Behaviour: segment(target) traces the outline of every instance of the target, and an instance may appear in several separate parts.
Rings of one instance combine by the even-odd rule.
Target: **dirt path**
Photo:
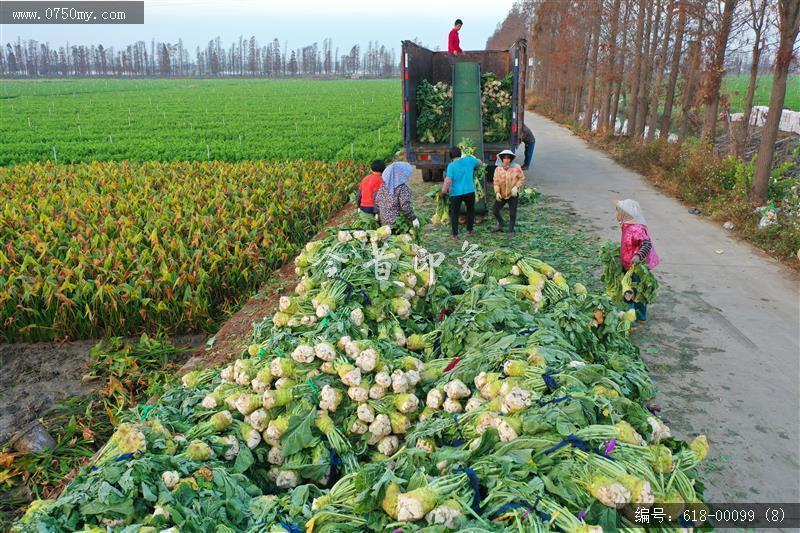
[[[800,348],[799,275],[748,245],[737,241],[716,224],[687,213],[687,207],[653,189],[643,177],[619,165],[559,125],[531,112],[525,116],[537,139],[534,163],[527,176],[543,193],[568,201],[583,220],[593,225],[595,233],[605,239],[618,239],[618,230],[614,222],[614,200],[629,197],[640,201],[662,262],[657,271],[663,287],[661,298],[652,308],[652,322],[634,334],[656,382],[664,416],[671,420],[673,432],[684,438],[705,431],[713,448],[706,466],[708,502],[767,502],[800,501]]]

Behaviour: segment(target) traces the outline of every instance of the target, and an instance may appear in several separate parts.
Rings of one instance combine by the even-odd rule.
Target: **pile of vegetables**
[[[432,85],[427,79],[423,79],[418,85],[416,90],[417,106],[417,120],[416,124],[418,140],[423,143],[448,143],[450,139],[450,129],[452,109],[452,87],[443,81]]]
[[[657,295],[659,283],[647,265],[642,263],[632,265],[627,271],[623,271],[622,265],[620,261],[620,243],[606,242],[601,247],[599,253],[599,259],[603,267],[601,278],[606,288],[608,295],[616,302],[628,304],[635,302],[641,302],[647,304],[653,303]]]
[[[481,75],[481,101],[484,138],[486,142],[500,142],[508,140],[512,117],[513,73],[509,73],[503,78],[499,80],[493,72],[488,72]]]
[[[655,394],[638,350],[627,335],[633,312],[621,312],[606,294],[593,294],[536,258],[502,250],[481,256],[468,283],[453,266],[434,261],[412,233],[393,235],[388,227],[371,230],[349,227],[307,244],[295,263],[301,278],[292,295],[282,296],[277,313],[254,325],[252,344],[238,360],[223,368],[197,370],[183,376],[182,386],[170,390],[148,412],[134,411],[88,468],[81,471],[58,499],[36,502],[14,528],[15,532],[55,529],[139,532],[172,531],[352,531],[545,530],[592,531],[630,525],[622,505],[702,501],[696,466],[709,452],[705,436],[688,443],[673,439],[669,427],[644,405]]]
[[[427,79],[423,79],[416,88],[417,111],[416,134],[421,143],[449,143],[452,111],[452,86],[444,82],[430,83]],[[512,114],[513,72],[500,79],[494,73],[488,72],[481,75],[481,106],[484,141],[494,143],[508,141],[511,126]]]

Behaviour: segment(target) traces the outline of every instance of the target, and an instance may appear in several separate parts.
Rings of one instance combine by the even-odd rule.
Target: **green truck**
[[[411,41],[403,41],[401,62],[403,105],[403,138],[407,161],[421,170],[424,181],[437,181],[443,179],[444,170],[449,162],[449,147],[468,137],[478,149],[476,153],[491,169],[499,152],[505,149],[517,150],[524,121],[526,71],[527,67],[526,40],[520,39],[509,50],[467,51],[455,58],[449,57],[447,52],[431,51]],[[422,143],[418,138],[416,124],[418,107],[416,88],[423,79],[434,84],[443,81],[453,86],[450,143]],[[481,73],[492,72],[500,79],[513,71],[512,117],[507,138],[504,142],[484,142],[481,108]]]

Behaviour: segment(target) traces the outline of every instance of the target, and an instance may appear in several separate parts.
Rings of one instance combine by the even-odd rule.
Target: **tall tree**
[[[631,97],[627,109],[627,122],[626,135],[631,135],[634,131],[637,112],[637,96],[639,92],[639,88],[643,55],[643,40],[644,34],[645,8],[646,0],[638,0],[638,7],[637,24],[635,32],[634,53],[634,59],[633,70],[631,74]]]
[[[734,14],[738,0],[723,0],[724,4],[722,16],[714,37],[714,43],[712,51],[712,61],[708,70],[703,89],[703,101],[705,108],[702,136],[709,142],[713,142],[716,135],[716,127],[718,118],[721,83],[725,68],[724,67],[725,55],[733,21]]]
[[[662,0],[656,0],[655,6],[652,2],[648,2],[647,23],[647,29],[645,38],[644,65],[641,72],[641,77],[637,99],[637,117],[636,117],[634,134],[637,139],[642,139],[644,132],[645,124],[648,113],[649,99],[649,94],[652,80],[654,57],[657,46],[661,13]]]
[[[694,106],[697,89],[699,85],[699,80],[700,66],[702,54],[702,41],[704,30],[704,18],[701,13],[698,17],[694,38],[689,44],[688,59],[685,65],[684,73],[683,77],[684,81],[682,89],[681,114],[681,121],[679,133],[679,140],[684,140],[691,130],[693,121],[692,110]]]
[[[594,21],[592,30],[591,53],[591,73],[589,77],[588,90],[586,108],[584,113],[583,126],[584,129],[590,130],[592,125],[594,112],[596,86],[599,80],[598,71],[598,59],[603,7],[603,0],[599,0],[595,2],[591,13]]]
[[[683,38],[686,25],[688,0],[678,0],[678,18],[675,39],[669,72],[670,72],[669,78],[667,83],[661,127],[659,134],[661,138],[667,138],[670,132],[672,108],[674,103],[675,93],[678,77],[682,52]]]
[[[655,133],[657,129],[656,125],[663,78],[667,58],[672,26],[673,15],[675,0],[669,0],[666,13],[665,22],[665,26],[663,34],[663,41],[660,48],[657,53],[655,72],[656,77],[651,91],[650,100],[648,107],[648,118],[647,125],[646,142],[652,142],[655,137]]]
[[[602,97],[600,110],[598,119],[597,130],[599,134],[604,134],[607,130],[610,122],[614,125],[614,119],[609,116],[613,91],[614,74],[616,67],[617,43],[619,31],[619,24],[621,0],[613,0],[611,16],[611,24],[608,39],[608,50],[605,70],[604,73],[604,91]]]
[[[767,198],[769,180],[774,154],[775,143],[784,103],[789,69],[794,56],[797,38],[800,31],[800,0],[778,0],[779,22],[779,44],[774,67],[773,84],[768,111],[757,156],[751,193],[753,201],[757,204],[763,204]]]
[[[623,36],[616,76],[615,75],[616,86],[612,100],[612,105],[610,115],[610,125],[616,134],[616,126],[620,97],[623,88],[624,80],[624,72],[626,61],[626,54],[628,46],[628,31],[623,31]],[[629,23],[631,12],[631,0],[625,0],[625,11],[623,27],[627,29]]]
[[[733,127],[734,140],[731,144],[732,156],[743,157],[745,148],[749,135],[750,117],[752,113],[754,95],[757,83],[758,71],[762,53],[766,45],[766,36],[765,25],[768,0],[749,0],[748,5],[750,17],[748,17],[750,28],[753,32],[753,41],[749,82],[743,104],[743,119]]]

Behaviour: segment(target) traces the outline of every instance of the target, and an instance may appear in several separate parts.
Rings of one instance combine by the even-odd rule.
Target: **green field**
[[[339,81],[276,80],[52,80],[0,82],[0,165],[34,161],[80,162],[128,160],[132,161],[213,160],[236,161],[251,159],[281,160],[286,159],[370,159],[389,156],[399,147],[401,139],[399,83],[395,80]]]
[[[723,81],[723,92],[727,94],[730,99],[731,107],[731,112],[742,112],[743,108],[743,101],[746,94],[749,81],[749,75],[743,75],[739,76],[726,76]],[[800,111],[800,76],[796,75],[789,78],[787,86],[784,108],[796,111]],[[768,106],[772,88],[772,75],[759,77],[754,98],[754,105]]]
[[[100,335],[209,330],[296,251],[345,201],[373,158],[389,159],[401,145],[397,81],[221,80],[48,80],[0,83],[0,285],[0,339],[8,341],[95,337]]]

